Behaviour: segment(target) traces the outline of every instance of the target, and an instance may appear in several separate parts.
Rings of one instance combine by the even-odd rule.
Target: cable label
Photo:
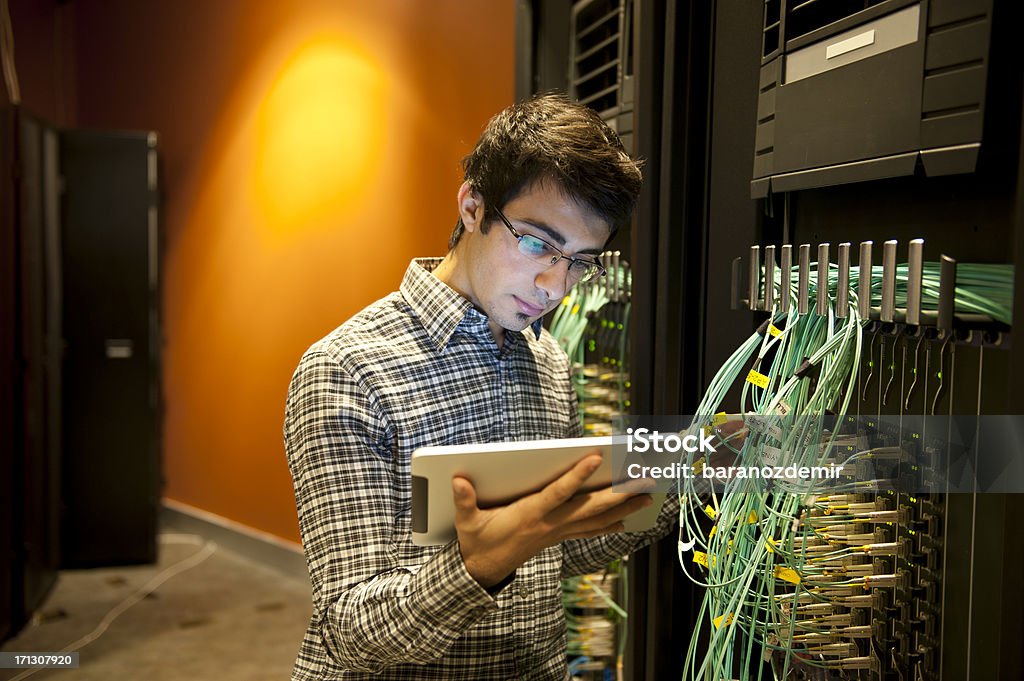
[[[747,381],[762,389],[767,389],[769,385],[769,377],[753,369],[751,369],[746,378]]]
[[[776,566],[774,572],[774,576],[778,579],[797,585],[800,584],[801,580],[800,575],[793,569],[780,566]]]
[[[732,613],[728,613],[718,617],[713,620],[714,625],[716,629],[720,628],[723,626],[727,626],[733,622],[733,617]]]

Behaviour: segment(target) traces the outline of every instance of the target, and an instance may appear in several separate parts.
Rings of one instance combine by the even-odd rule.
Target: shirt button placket
[[[496,379],[493,383],[493,403],[495,407],[499,431],[497,440],[508,441],[516,439],[510,431],[510,420],[508,412],[508,401],[505,388],[507,368],[507,362],[503,355],[499,355],[497,359],[497,374]]]
[[[516,440],[529,439],[522,432],[522,421],[520,411],[521,406],[518,397],[519,387],[516,381],[516,373],[514,361],[511,356],[505,356],[503,360],[503,387],[505,394],[507,417],[507,425],[509,440]]]
[[[523,678],[524,663],[523,655],[526,650],[527,638],[529,634],[527,630],[527,624],[530,619],[530,612],[529,603],[527,599],[528,591],[520,581],[518,576],[515,586],[516,590],[511,609],[512,613],[511,624],[513,640],[519,642],[514,647],[513,655],[516,678]]]

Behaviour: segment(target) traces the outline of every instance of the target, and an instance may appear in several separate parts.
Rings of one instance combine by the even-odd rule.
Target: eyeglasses
[[[569,261],[568,274],[570,280],[576,283],[581,283],[606,274],[605,268],[595,261],[567,256],[558,248],[541,238],[531,235],[519,233],[498,207],[493,208],[504,224],[518,242],[518,251],[532,261],[553,266],[563,259]]]

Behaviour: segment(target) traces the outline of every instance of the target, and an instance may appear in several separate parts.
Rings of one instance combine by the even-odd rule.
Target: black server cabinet
[[[64,357],[63,422],[64,457],[63,464],[62,566],[71,567],[153,562],[156,557],[156,530],[161,488],[160,455],[160,395],[159,258],[156,134],[151,133],[64,131],[61,138],[63,241],[62,245]]]
[[[863,151],[887,162],[862,165],[863,157],[847,153],[820,161],[842,167],[828,176],[792,164],[752,169],[750,160],[791,145],[787,153],[801,147],[788,125],[804,126],[795,118],[777,126],[762,65],[780,50],[799,50],[828,33],[880,31],[885,27],[859,25],[911,7],[913,0],[854,0],[834,3],[736,0],[635,2],[635,150],[647,160],[645,184],[632,235],[634,297],[632,345],[634,413],[686,413],[727,355],[764,317],[752,311],[730,310],[730,262],[752,244],[815,243],[924,237],[929,261],[942,251],[972,262],[1024,262],[1024,147],[1021,143],[1021,63],[1015,49],[1020,5],[1008,0],[925,0],[917,19],[928,48],[898,47],[895,56],[917,55],[925,79],[918,87],[916,117],[921,131],[914,145]],[[1021,679],[1021,627],[1020,542],[1012,539],[1017,500],[1007,495],[949,499],[950,532],[968,540],[955,543],[944,610],[949,614],[943,649],[944,678]],[[701,593],[679,574],[673,538],[632,560],[629,645],[625,679],[677,678]],[[1006,342],[1001,349],[965,347],[957,354],[961,379],[973,365],[974,379],[964,379],[962,397],[984,385],[986,413],[1020,413],[1020,391],[1007,389],[1023,381],[1021,352]],[[570,52],[564,16],[539,0],[520,14],[533,40],[519,42],[528,59],[519,72],[519,88],[553,86],[551,62]],[[771,43],[771,30],[784,31],[787,18],[818,17],[802,43]],[[1024,277],[1016,277],[1014,317],[1024,317]],[[884,54],[877,61],[853,66],[856,72],[895,58]],[[856,14],[832,27],[832,12]],[[940,90],[951,97],[942,107],[933,100]],[[967,137],[932,135],[940,127]],[[981,89],[952,87],[968,79]],[[829,137],[828,120],[813,129]],[[831,71],[819,81],[835,81],[841,74]],[[790,93],[810,88],[812,76]],[[794,113],[785,101],[780,114]],[[871,165],[871,173],[849,172]]]
[[[20,452],[20,426],[16,410],[19,403],[19,391],[16,332],[17,268],[14,193],[15,116],[13,107],[0,107],[0,332],[0,365],[8,379],[0,383],[0,471],[0,640],[7,638],[20,626],[19,599],[15,598],[16,584],[20,581],[16,550],[14,493],[18,487],[15,476],[16,452]]]
[[[61,567],[150,562],[156,559],[156,521],[160,494],[159,251],[157,213],[155,134],[60,131],[16,107],[0,107],[0,361],[8,378],[0,392],[0,545],[0,641],[15,636],[47,596]]]
[[[57,131],[14,106],[3,109],[2,178],[2,268],[2,336],[0,354],[10,383],[5,383],[2,399],[2,427],[4,447],[0,460],[4,489],[0,499],[0,545],[4,556],[0,570],[0,639],[14,635],[46,597],[55,582],[59,558],[58,517],[60,458],[60,413],[59,226],[57,210]]]
[[[28,612],[41,604],[56,578],[56,569],[59,559],[58,530],[58,509],[61,445],[60,271],[59,260],[60,232],[57,196],[58,131],[23,112],[18,120],[18,209],[21,304],[20,320],[23,412],[23,452],[20,475],[22,485],[17,496],[22,512],[22,532],[20,548],[24,561],[23,586],[25,607]]]
[[[821,3],[773,2],[736,14],[719,13],[720,33],[731,28],[744,33],[746,68],[756,82],[722,98],[745,112],[746,122],[727,121],[732,134],[743,142],[747,173],[753,158],[751,192],[762,216],[753,224],[733,226],[721,232],[721,248],[711,250],[711,268],[726,282],[729,258],[743,255],[743,244],[829,244],[898,240],[900,261],[904,263],[909,239],[924,238],[925,260],[936,261],[942,253],[968,263],[1024,263],[1024,177],[1022,173],[1022,76],[1015,30],[1020,24],[1020,3],[983,0],[912,2],[886,0],[882,2]],[[1013,494],[949,495],[935,502],[942,506],[943,548],[942,595],[936,599],[942,625],[937,645],[913,651],[938,665],[937,679],[1021,679],[1022,593],[1020,581],[1020,541],[1010,539],[1018,512]],[[938,413],[1021,414],[1019,384],[1024,357],[1006,335],[1002,342],[989,342],[987,334],[966,335],[965,327],[950,346],[950,381]],[[889,20],[917,12],[915,41],[807,77],[787,80],[775,71],[778,52],[841,46],[854,38],[882,36]],[[866,337],[891,349],[884,375],[899,377],[916,370],[912,354],[902,359],[909,339],[875,324]],[[921,414],[924,404],[905,408],[901,397],[885,408],[877,380],[856,409],[861,414],[894,413]],[[893,83],[864,75],[886,65],[895,79],[915,78],[918,85],[898,102],[885,90]],[[882,656],[880,679],[899,678],[904,653],[897,649]],[[843,116],[819,116],[813,123],[802,117],[812,111],[796,103],[813,97],[818,107],[842,107]],[[821,12],[808,37],[785,38],[798,30],[810,11]],[[1019,321],[1024,290],[1019,272],[1014,285],[1014,317]],[[721,169],[725,148],[713,141],[710,161]],[[709,338],[725,323],[709,317],[706,334]],[[713,171],[712,199],[726,176]],[[928,341],[937,358],[942,344]],[[728,214],[714,206],[711,219]],[[716,364],[709,361],[706,376],[713,374]],[[909,618],[902,614],[891,617],[904,624]],[[730,192],[738,198],[738,188],[730,181]],[[715,59],[716,83],[722,63]],[[869,374],[866,357],[861,376]]]
[[[704,355],[710,350],[701,329],[709,312],[705,308],[709,230],[707,226],[708,138],[715,3],[700,0],[579,0],[569,3],[546,0],[521,0],[518,5],[518,43],[517,96],[553,88],[564,89],[596,108],[644,163],[644,181],[632,228],[618,236],[613,247],[628,255],[632,268],[632,301],[629,337],[632,414],[686,414],[695,410]],[[689,639],[699,593],[677,573],[675,537],[630,556],[628,637],[623,678],[632,680],[678,678],[682,669],[681,644]],[[746,211],[733,200],[728,203],[744,220],[753,221],[753,207]],[[743,190],[749,186],[749,172],[737,165]],[[614,51],[604,64],[592,64],[593,56]],[[613,66],[621,76],[620,82],[606,81]],[[608,28],[618,18],[618,36]],[[736,328],[750,319],[736,316]],[[711,342],[710,351],[725,346]]]

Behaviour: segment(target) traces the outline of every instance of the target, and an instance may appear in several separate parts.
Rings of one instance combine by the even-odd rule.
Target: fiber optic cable
[[[857,608],[873,607],[874,597],[862,590],[896,588],[902,579],[899,574],[878,574],[869,557],[899,554],[901,542],[871,542],[872,533],[856,529],[893,521],[893,511],[873,507],[869,498],[857,493],[878,481],[852,481],[823,490],[807,484],[779,483],[770,491],[751,479],[727,479],[722,490],[703,490],[691,479],[680,480],[679,557],[683,572],[707,589],[699,615],[699,627],[708,633],[707,648],[698,652],[696,631],[688,647],[684,678],[714,680],[761,678],[770,659],[773,676],[784,678],[795,665],[847,670],[872,668],[880,659],[876,650],[864,656],[854,641],[870,637],[870,628],[858,624]],[[850,409],[862,361],[864,320],[858,315],[857,271],[851,271],[849,308],[842,319],[831,308],[827,315],[796,314],[797,287],[784,292],[791,302],[789,314],[769,313],[771,324],[751,335],[729,358],[709,384],[690,429],[706,427],[732,385],[744,379],[740,413],[772,417],[751,432],[738,451],[738,463],[754,466],[774,457],[775,463],[818,465],[834,457],[840,429],[824,430],[824,414],[833,412],[839,424]],[[1012,298],[1012,267],[960,265],[957,271],[955,309],[958,314],[979,314],[1008,325]],[[927,262],[922,278],[922,303],[929,307],[938,304],[938,265]],[[838,268],[832,265],[809,279],[813,295],[819,274],[831,288],[838,284]],[[881,301],[881,268],[872,268],[870,292],[873,304]],[[897,296],[905,297],[908,267],[897,267]],[[688,452],[679,462],[697,470],[704,464]],[[870,455],[863,449],[841,458],[846,465]]]

